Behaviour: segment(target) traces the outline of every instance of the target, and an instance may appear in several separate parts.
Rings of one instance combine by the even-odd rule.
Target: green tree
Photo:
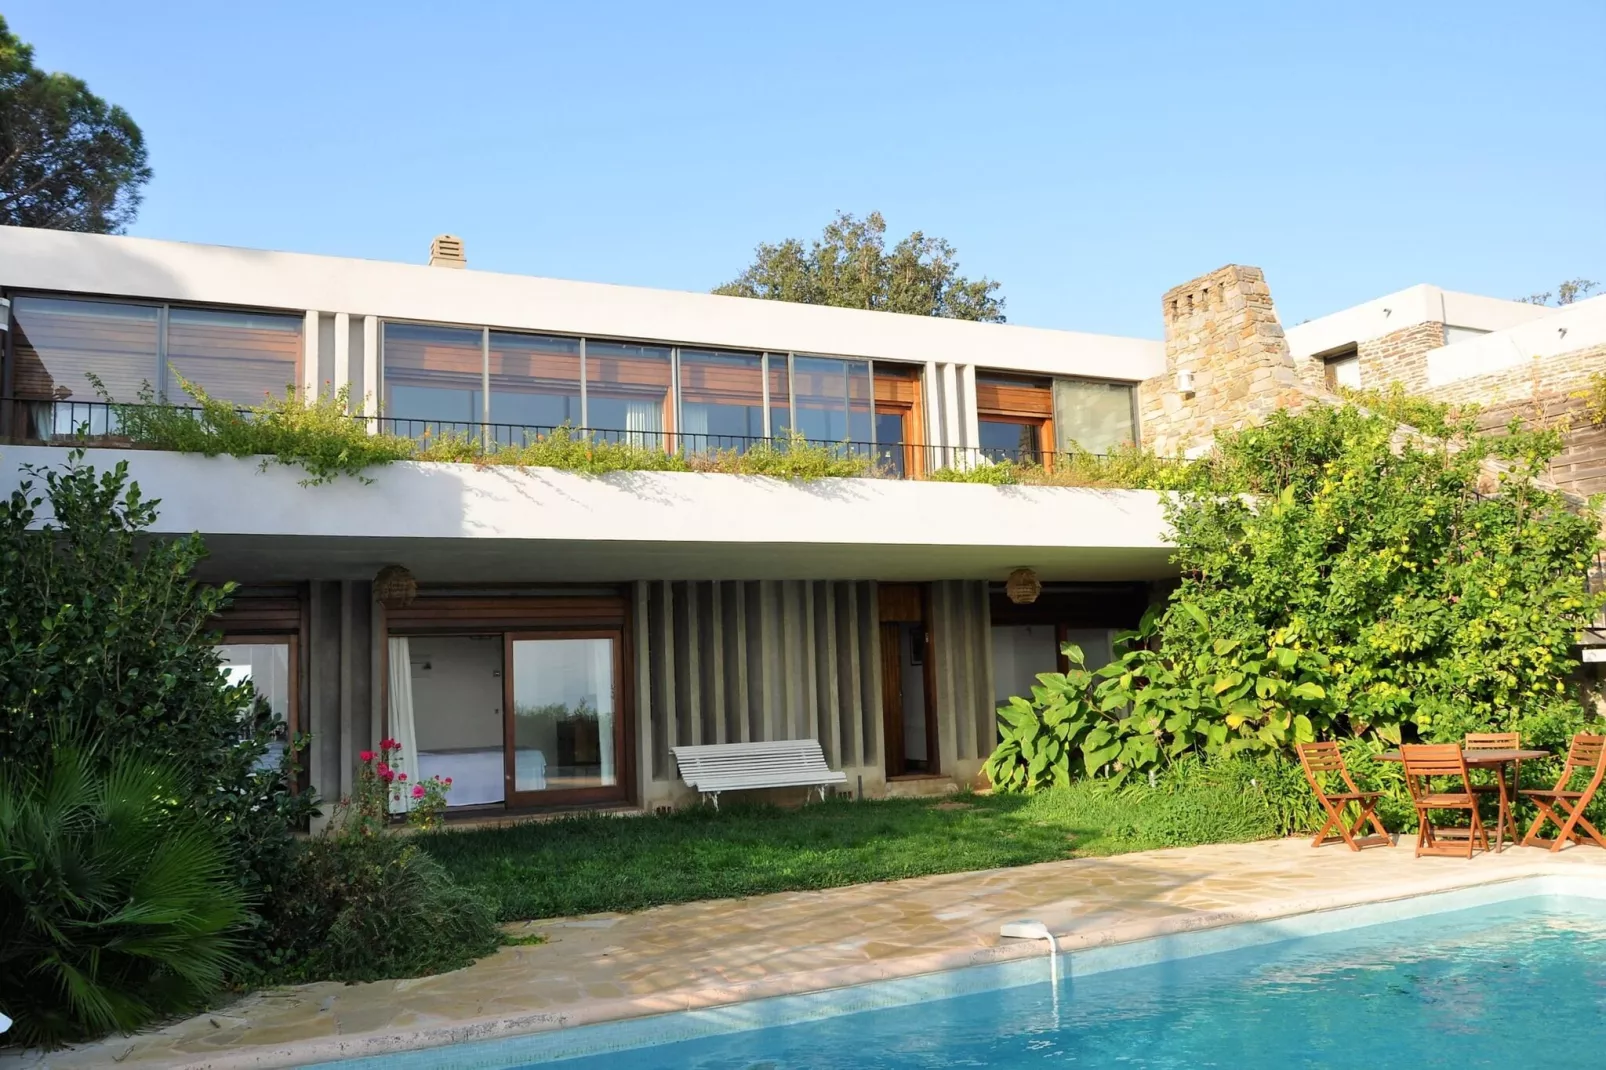
[[[1548,305],[1552,297],[1556,297],[1556,306],[1564,306],[1586,298],[1600,283],[1580,277],[1560,282],[1556,291],[1539,292],[1516,300],[1536,305]]]
[[[956,250],[945,240],[916,231],[899,241],[889,253],[885,247],[885,219],[876,211],[861,220],[848,213],[840,213],[808,247],[801,239],[787,239],[778,244],[759,244],[754,261],[736,279],[713,290],[716,294],[988,322],[1004,322],[1004,299],[994,295],[1001,285],[986,278],[971,280],[959,274]]]
[[[151,177],[141,130],[124,110],[92,94],[82,80],[67,74],[44,72],[34,65],[32,47],[18,39],[0,16],[0,224],[99,233],[119,233],[136,217],[142,187]]]

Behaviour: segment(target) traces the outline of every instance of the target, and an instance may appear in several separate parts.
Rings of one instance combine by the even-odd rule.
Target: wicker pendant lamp
[[[378,572],[373,582],[375,599],[389,609],[397,609],[404,608],[412,603],[417,595],[417,584],[412,574],[405,567],[398,565],[387,565]]]
[[[1006,582],[1005,591],[1010,600],[1017,604],[1029,604],[1035,602],[1041,593],[1042,585],[1031,568],[1023,567],[1012,570]]]

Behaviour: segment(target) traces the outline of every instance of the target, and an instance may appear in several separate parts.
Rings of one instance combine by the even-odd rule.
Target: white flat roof
[[[1447,290],[1424,283],[1284,329],[1292,356],[1304,358],[1384,336],[1419,323],[1433,322],[1485,331],[1499,331],[1538,319],[1556,310],[1523,302]]]
[[[814,353],[911,362],[934,361],[1025,372],[1139,381],[1165,371],[1161,341],[877,312],[347,258],[0,226],[0,288],[85,293],[183,302],[320,312],[755,350]]]

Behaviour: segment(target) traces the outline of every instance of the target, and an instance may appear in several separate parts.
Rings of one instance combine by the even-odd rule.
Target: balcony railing
[[[744,454],[758,448],[785,450],[795,441],[784,434],[767,437],[675,430],[581,428],[490,422],[442,420],[352,414],[344,417],[376,434],[388,434],[414,441],[421,452],[460,453],[447,447],[458,445],[474,456],[525,448],[556,437],[630,446],[693,459]],[[801,441],[839,457],[863,460],[863,476],[899,479],[942,478],[941,473],[973,470],[991,465],[1019,465],[1052,471],[1072,463],[1098,463],[1109,459],[1104,455],[1082,452],[1063,454],[1043,450],[826,439],[804,436]],[[202,408],[172,405],[150,406],[101,401],[0,399],[4,419],[0,435],[12,443],[133,448],[150,448],[123,431],[122,412],[156,409],[201,420]],[[261,419],[255,411],[241,407],[235,411],[242,419]]]

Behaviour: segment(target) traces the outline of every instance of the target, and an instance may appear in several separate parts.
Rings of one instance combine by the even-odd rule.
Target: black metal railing
[[[948,472],[970,472],[997,465],[1020,465],[1054,469],[1077,461],[1106,461],[1108,456],[1084,452],[1061,454],[1045,450],[832,439],[804,435],[795,440],[785,428],[770,436],[735,435],[685,430],[594,428],[349,414],[345,418],[375,434],[385,434],[413,440],[422,452],[451,457],[453,444],[474,455],[521,449],[558,439],[627,446],[691,458],[742,455],[758,449],[785,451],[797,440],[841,458],[864,461],[864,476],[917,480]],[[201,421],[204,410],[197,406],[128,404],[98,400],[0,398],[0,436],[13,443],[139,447],[146,443],[126,429],[134,413],[156,412]],[[260,414],[244,407],[234,410],[242,419],[260,419]]]

